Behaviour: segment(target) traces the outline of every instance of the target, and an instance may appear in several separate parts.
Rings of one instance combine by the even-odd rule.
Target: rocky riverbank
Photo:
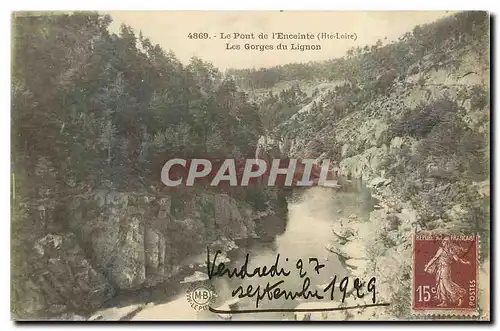
[[[235,240],[259,236],[258,224],[266,218],[285,211],[271,204],[280,198],[278,191],[268,190],[270,198],[267,209],[259,211],[245,201],[237,200],[225,194],[217,194],[206,192],[197,192],[181,198],[169,196],[160,197],[146,194],[99,190],[89,196],[76,198],[68,205],[68,215],[72,216],[67,230],[49,234],[36,240],[28,250],[30,264],[23,265],[27,272],[14,289],[16,295],[22,297],[16,304],[18,319],[31,318],[80,319],[90,315],[118,292],[131,291],[153,286],[178,275],[182,268],[197,262],[192,259],[204,252],[207,246],[228,252],[235,247]]]
[[[361,179],[371,190],[378,203],[367,222],[354,217],[345,219],[333,229],[332,240],[328,248],[340,257],[355,276],[367,273],[376,277],[380,301],[392,303],[388,308],[367,309],[344,315],[351,319],[411,319],[412,234],[419,231],[449,233],[473,233],[481,236],[480,278],[488,279],[489,272],[490,204],[489,152],[490,124],[488,39],[484,32],[488,25],[487,17],[480,14],[462,14],[417,29],[401,38],[398,42],[345,58],[345,62],[354,64],[349,76],[337,77],[346,79],[345,85],[325,89],[312,107],[304,106],[305,111],[283,124],[276,133],[284,141],[288,141],[290,158],[308,156],[339,161],[340,173],[343,177]],[[481,318],[489,318],[489,281],[479,284],[479,306]],[[462,34],[459,39],[447,34],[440,35],[437,31],[445,26],[454,28]],[[430,36],[440,36],[435,42],[426,44],[420,30],[427,30]],[[390,53],[395,70],[380,71]],[[398,57],[399,51],[409,55],[408,57]]]
[[[374,319],[384,320],[395,319],[403,315],[407,318],[411,318],[409,309],[411,305],[412,253],[412,234],[419,230],[418,221],[420,216],[417,210],[413,209],[409,203],[404,204],[392,203],[388,200],[382,200],[371,213],[368,221],[359,219],[355,214],[346,218],[332,228],[333,236],[332,243],[327,246],[328,250],[337,255],[352,277],[363,279],[376,275],[377,279],[377,293],[379,301],[391,303],[388,308],[368,308],[345,313],[345,319],[361,320]],[[479,302],[482,313],[486,314],[489,308],[489,259],[480,262],[479,279],[483,279],[486,283],[480,284]],[[358,300],[353,300],[347,299],[345,305],[364,304]],[[436,229],[435,232],[443,232],[443,229]],[[385,191],[382,187],[377,191]],[[336,315],[334,319],[339,319]]]

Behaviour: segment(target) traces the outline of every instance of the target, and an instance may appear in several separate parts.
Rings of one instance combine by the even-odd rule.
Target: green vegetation
[[[415,27],[413,31],[401,36],[397,42],[384,45],[382,40],[378,40],[376,44],[353,48],[347,52],[347,56],[322,62],[297,63],[282,65],[267,69],[231,69],[226,72],[235,78],[239,86],[247,89],[270,88],[280,82],[287,81],[329,81],[346,80],[362,86],[371,92],[376,92],[369,87],[381,87],[377,92],[382,92],[389,82],[382,78],[385,74],[394,75],[394,71],[401,75],[405,75],[410,68],[412,72],[418,69],[412,64],[417,63],[427,55],[432,54],[427,60],[431,60],[436,67],[445,64],[451,60],[451,49],[464,47],[488,37],[489,25],[485,23],[486,12],[462,12],[445,18],[434,23]],[[480,60],[488,60],[488,49],[481,49]]]
[[[160,168],[168,157],[205,155],[235,157],[253,156],[262,128],[256,107],[249,102],[245,94],[238,90],[233,80],[223,78],[221,73],[210,64],[194,57],[188,65],[181,64],[172,53],[165,53],[160,47],[141,35],[137,36],[130,27],[122,26],[119,35],[109,33],[107,28],[112,18],[94,13],[77,13],[72,15],[25,16],[14,17],[13,45],[14,49],[12,88],[12,162],[16,180],[17,199],[47,200],[59,203],[101,187],[132,191],[160,187]]]
[[[391,208],[389,215],[383,222],[391,223],[391,217],[408,208],[416,211],[416,219],[406,224],[400,224],[369,239],[373,241],[374,256],[382,257],[394,250],[408,254],[411,231],[436,231],[448,233],[478,233],[481,237],[481,261],[489,259],[490,218],[489,175],[490,152],[489,57],[489,18],[486,12],[463,12],[423,26],[418,26],[395,42],[384,45],[381,40],[373,46],[351,49],[345,57],[321,63],[298,64],[257,71],[242,70],[232,72],[237,81],[255,88],[290,81],[311,80],[335,82],[335,86],[313,94],[321,96],[312,103],[307,111],[302,111],[274,128],[275,134],[295,141],[294,155],[326,156],[340,161],[345,175],[363,178],[366,183],[377,182],[375,190],[379,199]],[[409,318],[410,269],[396,271],[402,283],[396,286],[392,295],[391,315],[401,318]],[[394,280],[381,277],[380,282],[394,286]]]
[[[219,228],[226,234],[238,231],[227,226],[236,219],[250,232],[237,208],[243,204],[261,212],[274,203],[286,210],[285,194],[263,187],[235,188],[228,196],[206,197],[208,188],[161,192],[160,169],[166,159],[173,156],[254,157],[258,138],[264,134],[294,140],[292,154],[330,157],[338,161],[345,175],[362,178],[366,183],[378,179],[374,192],[390,209],[385,220],[391,227],[373,233],[371,255],[383,257],[397,251],[402,257],[411,250],[408,237],[412,230],[477,233],[481,235],[481,259],[489,259],[490,217],[489,182],[490,94],[489,77],[489,17],[485,12],[464,12],[415,28],[395,42],[385,44],[381,39],[374,45],[350,49],[344,57],[319,63],[290,64],[267,69],[229,70],[224,74],[210,64],[196,58],[186,65],[129,27],[123,25],[118,35],[109,33],[110,17],[89,12],[69,15],[19,16],[13,18],[12,118],[12,168],[15,175],[15,199],[12,204],[13,278],[16,283],[37,272],[30,264],[30,251],[35,240],[47,234],[67,232],[73,215],[67,214],[69,204],[100,189],[169,196],[168,212],[174,218],[165,231],[167,260],[176,264],[213,237]],[[410,264],[395,269],[391,277],[402,282],[394,287],[391,315],[402,318],[409,318]],[[416,219],[405,223],[398,215],[404,209],[416,210]],[[269,88],[251,101],[243,90],[253,91]],[[307,92],[305,85],[329,82]],[[274,88],[285,81],[291,84],[277,92]]]
[[[158,197],[171,196],[170,214],[177,218],[162,235],[167,236],[169,260],[177,262],[192,252],[191,247],[202,245],[209,236],[218,234],[205,228],[213,225],[213,206],[203,205],[202,215],[197,219],[186,217],[186,203],[207,189],[202,187],[189,192],[175,191],[161,192],[160,170],[166,160],[173,157],[253,157],[258,139],[263,131],[257,108],[236,85],[234,80],[227,78],[211,64],[194,57],[186,66],[171,53],[167,53],[141,34],[137,35],[129,26],[122,26],[118,34],[111,34],[108,29],[112,18],[91,12],[79,12],[72,14],[13,15],[12,109],[12,170],[15,177],[15,199],[12,204],[13,296],[14,304],[25,298],[30,276],[37,283],[38,272],[31,266],[33,243],[49,233],[68,233],[70,224],[75,218],[69,205],[81,198],[91,199],[98,189]],[[79,239],[82,246],[92,245],[91,238],[83,234]],[[131,197],[129,207],[135,207]],[[125,232],[120,240],[125,242]]]
[[[268,132],[272,132],[273,129],[293,116],[301,108],[311,101],[311,98],[307,96],[307,93],[300,88],[299,84],[294,84],[289,88],[287,88],[275,94],[271,90],[265,98],[258,103],[259,107],[259,113],[264,129]]]

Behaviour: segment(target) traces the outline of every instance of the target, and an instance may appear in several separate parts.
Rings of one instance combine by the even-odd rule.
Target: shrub
[[[255,210],[259,211],[263,211],[267,209],[267,203],[270,198],[267,190],[263,187],[256,185],[245,187],[243,194],[243,200],[249,203]]]
[[[450,113],[456,113],[459,106],[448,98],[444,97],[428,105],[421,105],[413,109],[403,112],[399,120],[396,120],[389,129],[391,133],[389,138],[391,139],[397,136],[405,136],[405,135],[417,138],[423,138],[427,136],[437,124],[438,124]]]

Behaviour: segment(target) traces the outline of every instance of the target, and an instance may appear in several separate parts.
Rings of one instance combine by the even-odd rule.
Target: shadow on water
[[[377,201],[371,197],[371,190],[360,181],[353,180],[349,181],[341,179],[342,188],[338,190],[318,187],[294,189],[285,195],[286,203],[282,213],[262,218],[256,222],[256,232],[259,238],[248,238],[236,240],[238,248],[227,253],[230,267],[240,267],[245,259],[246,254],[250,254],[252,268],[256,266],[272,265],[278,253],[282,255],[283,260],[287,257],[294,261],[298,258],[316,257],[323,261],[328,261],[322,276],[313,279],[315,286],[328,282],[333,275],[344,276],[346,272],[335,256],[327,251],[324,246],[334,238],[330,226],[339,219],[354,214],[363,219],[368,220],[369,215]],[[154,286],[133,291],[122,291],[106,303],[103,308],[114,307],[123,307],[136,304],[152,303],[158,305],[179,300],[186,300],[185,296],[187,289],[191,284],[181,284],[182,279],[193,274],[194,271],[207,272],[206,265],[184,266],[177,275],[162,283]],[[228,279],[224,278],[211,281],[219,293],[222,302],[231,298],[231,291],[241,285],[249,285],[240,279]],[[263,302],[262,308],[294,308],[299,302],[274,302]],[[302,284],[301,279],[293,280],[288,278],[286,290],[300,290]],[[258,315],[259,318],[272,319],[278,317]],[[252,308],[253,303],[245,303],[246,308]],[[267,282],[267,280],[252,280],[252,282]],[[289,265],[290,269],[294,269],[295,265]]]
[[[179,283],[185,278],[191,275],[196,271],[207,273],[206,266],[193,265],[195,266],[183,266],[176,275],[167,280],[149,287],[143,287],[139,289],[133,289],[117,291],[113,297],[104,303],[101,309],[116,307],[124,307],[137,304],[150,303],[159,304],[167,302],[176,298],[184,292],[189,285]],[[277,236],[281,235],[285,232],[288,221],[288,212],[285,201],[285,208],[282,208],[277,214],[268,216],[256,221],[256,227],[255,231],[258,237],[256,238],[249,237],[235,240],[235,244],[240,248],[226,254],[230,260],[236,260],[241,252],[243,248],[251,248],[255,250],[275,253],[277,249],[276,240]]]
[[[378,203],[378,200],[372,196],[372,189],[368,187],[359,179],[345,180],[347,179],[341,179],[340,182],[343,188],[342,187],[343,192],[350,193],[355,197],[354,202],[358,206],[359,210],[363,216],[369,216],[369,213],[374,210],[374,206]]]

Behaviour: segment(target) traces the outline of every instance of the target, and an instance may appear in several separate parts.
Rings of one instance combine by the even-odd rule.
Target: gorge
[[[220,319],[219,315],[190,308],[185,295],[191,281],[206,276],[206,250],[221,251],[213,263],[240,267],[250,253],[249,268],[275,263],[277,254],[304,260],[315,258],[326,266],[311,278],[311,289],[330,283],[334,276],[369,280],[375,276],[377,299],[389,306],[309,314],[273,312],[249,316],[233,315],[233,319],[407,320],[420,318],[411,315],[412,235],[418,232],[481,236],[478,291],[480,320],[489,314],[490,214],[490,122],[489,19],[486,12],[463,12],[416,28],[396,41],[351,49],[344,57],[324,62],[300,63],[260,69],[231,69],[224,72],[196,57],[186,65],[125,25],[117,35],[108,31],[111,17],[94,13],[15,17],[12,90],[12,161],[13,185],[11,235],[12,315],[16,320],[43,319],[83,320]],[[200,186],[173,188],[163,186],[161,172],[167,158],[204,155],[224,159],[287,159],[336,160],[340,187],[293,188],[256,185],[231,189]],[[213,284],[218,293],[218,308],[231,299],[231,290],[249,285],[245,280],[214,277]],[[260,301],[263,308],[325,307],[323,302],[292,300]],[[360,299],[348,294],[345,300],[333,300],[338,307],[371,303],[371,294]],[[300,291],[305,280],[299,278],[283,283],[286,291]],[[255,307],[255,301],[245,297],[238,304],[242,309]],[[288,270],[297,268],[289,261]]]

